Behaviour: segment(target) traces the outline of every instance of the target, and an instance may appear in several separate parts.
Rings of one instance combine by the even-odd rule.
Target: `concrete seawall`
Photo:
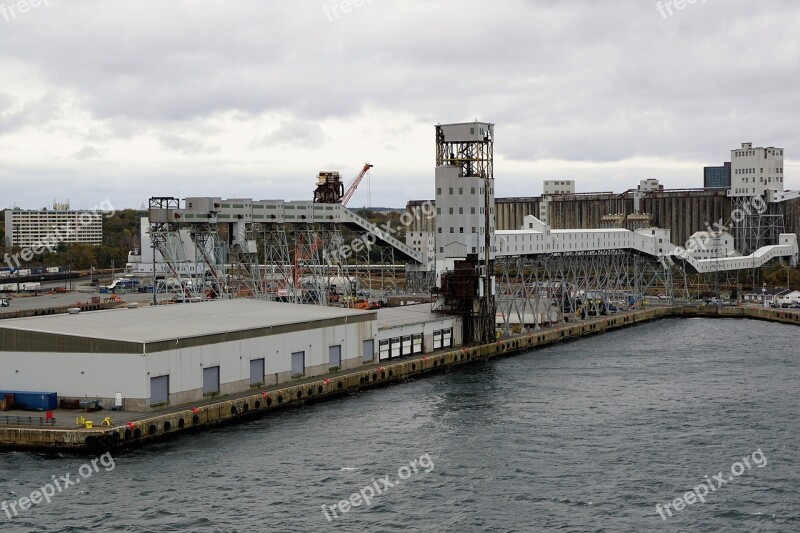
[[[299,406],[394,383],[398,383],[450,368],[533,350],[566,341],[668,317],[746,318],[800,325],[800,314],[781,310],[746,308],[702,307],[659,307],[599,318],[508,338],[484,345],[460,348],[417,357],[367,366],[358,370],[258,391],[233,398],[222,398],[207,404],[146,414],[123,425],[89,429],[77,428],[73,429],[18,427],[0,427],[0,449],[5,449],[92,454],[136,448],[163,439],[263,416],[276,410]]]

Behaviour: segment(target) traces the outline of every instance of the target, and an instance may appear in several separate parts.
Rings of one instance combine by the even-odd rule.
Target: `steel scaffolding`
[[[765,246],[776,244],[780,234],[785,232],[784,225],[783,204],[779,202],[768,203],[759,197],[732,197],[732,218],[731,227],[737,251],[744,255],[748,255]]]
[[[672,303],[674,296],[673,268],[651,257],[626,250],[605,250],[580,252],[509,256],[496,259],[495,269],[498,275],[497,318],[505,335],[521,332],[592,315],[600,315],[637,306],[648,300]]]

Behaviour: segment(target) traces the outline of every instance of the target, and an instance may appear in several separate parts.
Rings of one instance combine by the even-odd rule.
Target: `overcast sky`
[[[741,142],[786,148],[786,188],[800,188],[800,37],[800,3],[796,0],[698,0],[694,2],[642,0],[495,0],[491,1],[365,0],[355,9],[349,2],[309,0],[47,0],[24,11],[13,0],[0,0],[0,207],[37,208],[68,198],[73,207],[91,207],[108,198],[116,208],[138,207],[152,196],[213,196],[310,200],[319,169],[340,170],[348,183],[366,161],[376,165],[350,204],[381,206],[403,206],[407,200],[433,197],[434,124],[478,120],[496,123],[495,172],[497,196],[540,195],[543,179],[576,178],[578,191],[623,191],[645,178],[659,178],[667,188],[702,187],[702,166],[721,164]]]

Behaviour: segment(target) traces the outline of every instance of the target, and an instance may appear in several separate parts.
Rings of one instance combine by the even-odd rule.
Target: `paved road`
[[[10,307],[0,309],[0,313],[21,310],[68,306],[77,302],[88,302],[94,296],[100,297],[101,299],[108,298],[110,294],[101,294],[96,291],[87,292],[77,291],[64,294],[55,294],[36,296],[31,296],[11,298],[10,303]],[[152,293],[149,294],[141,293],[120,294],[125,302],[135,302],[144,303],[152,301]]]

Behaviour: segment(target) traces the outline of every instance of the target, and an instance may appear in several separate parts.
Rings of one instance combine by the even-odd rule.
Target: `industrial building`
[[[0,325],[0,390],[54,391],[63,400],[96,400],[108,410],[118,403],[126,411],[147,411],[154,407],[195,403],[214,396],[234,394],[339,370],[350,370],[376,361],[432,351],[462,343],[459,318],[432,314],[428,304],[386,310],[387,315],[379,318],[379,312],[271,302],[247,299],[197,303],[4,320]]]
[[[729,190],[731,186],[731,162],[727,162],[720,166],[710,166],[704,167],[704,179],[703,184],[704,188],[712,188]]]
[[[797,234],[782,232],[782,226],[771,224],[769,235],[750,230],[742,241],[753,247],[747,254],[733,251],[734,236],[715,230],[711,250],[694,248],[704,237],[695,230],[685,236],[686,247],[675,245],[670,224],[659,224],[655,215],[669,209],[672,218],[694,222],[693,216],[703,219],[697,227],[710,230],[713,223],[724,224],[723,205],[732,205],[727,191],[711,191],[719,197],[719,204],[696,212],[688,206],[665,198],[670,194],[656,179],[641,180],[638,187],[622,193],[574,193],[574,182],[546,183],[544,196],[534,199],[510,199],[514,216],[506,218],[501,208],[503,201],[494,199],[493,152],[494,126],[484,122],[436,125],[436,220],[410,228],[417,237],[433,230],[436,239],[435,308],[462,317],[465,343],[490,341],[498,327],[506,334],[570,320],[573,315],[587,316],[635,307],[652,295],[659,295],[670,303],[679,285],[688,299],[688,274],[714,274],[756,269],[774,260],[798,263]],[[747,223],[761,227],[766,214],[741,211]],[[679,191],[689,197],[708,196],[705,191]],[[782,150],[766,149],[766,157],[782,157]],[[419,201],[407,205],[408,212],[416,208]],[[694,236],[692,247],[686,240]],[[565,224],[561,216],[571,217]],[[773,182],[763,179],[767,187]]]
[[[572,179],[546,183],[543,198],[496,200],[493,156],[494,123],[474,122],[435,125],[435,218],[416,216],[424,204],[410,203],[405,243],[392,228],[375,226],[343,205],[354,186],[345,191],[337,172],[325,171],[318,177],[313,201],[153,197],[142,230],[142,249],[132,255],[132,269],[172,278],[155,284],[154,302],[209,300],[199,303],[8,320],[0,323],[0,389],[54,392],[66,400],[97,400],[106,408],[117,406],[132,411],[195,403],[217,395],[228,395],[466,344],[494,343],[498,329],[507,335],[585,317],[635,308],[654,295],[669,304],[680,286],[688,299],[687,276],[755,270],[773,261],[798,264],[798,238],[793,232],[784,232],[780,205],[800,198],[800,193],[783,191],[782,148],[753,149],[749,143],[732,153],[735,184],[765,194],[771,208],[746,214],[747,222],[733,233],[710,229],[710,224],[728,217],[747,197],[721,189],[669,191],[652,178],[623,193],[576,193]],[[412,293],[412,279],[435,303],[369,311],[356,310],[349,271],[355,270],[368,277],[364,287],[375,288],[373,276],[386,277],[383,268],[405,262],[406,288],[395,293]],[[737,239],[753,249],[746,253],[734,248]],[[688,240],[703,244],[700,248],[674,245]],[[353,232],[346,243],[340,228]],[[372,166],[365,164],[357,180]],[[377,254],[377,245],[391,253]]]
[[[313,376],[328,372],[331,367],[352,368],[374,358],[374,339],[377,332],[375,313],[241,299],[233,300],[6,320],[0,324],[0,389],[31,390],[57,392],[62,399],[97,399],[107,408],[111,408],[118,393],[122,396],[124,410],[139,411],[168,402],[172,405],[196,402],[210,395],[243,392],[256,385],[281,383],[300,376]]]
[[[596,192],[551,194],[553,190],[564,190],[549,179],[543,196],[500,198],[495,199],[495,223],[498,230],[516,230],[523,225],[525,216],[532,215],[554,229],[589,229],[606,227],[609,217],[617,217],[619,228],[654,227],[670,229],[673,243],[683,247],[696,231],[704,231],[717,222],[727,223],[736,210],[743,210],[748,216],[731,229],[737,252],[747,256],[764,245],[776,244],[781,233],[793,233],[800,236],[800,191],[788,191],[784,189],[783,149],[774,147],[753,148],[753,143],[742,143],[741,147],[731,150],[731,162],[718,167],[705,167],[703,188],[685,189],[668,189],[653,179],[642,180],[637,187],[621,192]],[[436,231],[435,220],[414,220],[410,231]],[[748,206],[753,196],[761,194],[767,206],[763,212],[756,212]],[[406,210],[410,212],[429,200],[408,201]]]
[[[733,197],[745,197],[758,195],[767,198],[768,194],[784,192],[783,171],[783,149],[772,147],[753,147],[752,143],[742,143],[741,148],[731,150],[731,183],[729,195]]]
[[[543,183],[543,196],[563,194],[573,194],[576,192],[574,180],[545,180]]]
[[[4,211],[5,225],[5,246],[26,248],[43,247],[49,245],[55,246],[59,243],[81,243],[95,245],[102,245],[103,213],[98,210],[70,210],[68,204],[55,204],[52,210],[43,209],[39,210],[8,209]]]
[[[378,359],[382,361],[408,355],[427,353],[432,351],[463,345],[461,317],[433,312],[429,304],[418,304],[378,310]]]

